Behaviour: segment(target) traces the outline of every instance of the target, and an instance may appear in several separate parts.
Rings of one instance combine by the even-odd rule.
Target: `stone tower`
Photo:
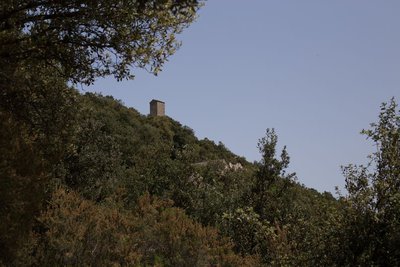
[[[153,99],[154,100],[150,101],[150,115],[153,116],[165,116],[165,102]]]

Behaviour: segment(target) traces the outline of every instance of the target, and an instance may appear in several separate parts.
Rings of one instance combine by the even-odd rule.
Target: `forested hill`
[[[183,126],[178,122],[171,118],[166,116],[156,116],[142,115],[134,109],[125,107],[120,101],[115,100],[110,96],[104,96],[88,93],[81,96],[85,107],[89,112],[91,117],[97,120],[103,125],[102,130],[115,137],[118,144],[121,145],[124,152],[124,158],[134,158],[134,153],[149,146],[156,147],[164,146],[170,148],[171,157],[175,158],[184,150],[188,151],[190,146],[191,159],[192,163],[210,160],[223,160],[238,163],[247,164],[244,158],[236,156],[232,153],[220,142],[217,146],[214,142],[207,139],[199,140],[195,137],[193,130],[187,126]]]
[[[399,169],[397,152],[399,124],[395,101],[382,106],[380,122],[364,133],[374,139],[381,149],[376,155],[378,172],[369,174],[368,167],[347,166],[344,170],[348,195],[335,198],[329,193],[322,193],[306,188],[297,182],[295,174],[286,172],[290,159],[286,149],[276,151],[278,138],[273,129],[267,129],[266,135],[259,139],[260,161],[251,163],[229,151],[222,143],[216,144],[208,139],[198,140],[191,129],[168,117],[158,117],[143,115],[112,98],[90,93],[83,95],[61,83],[57,90],[48,87],[39,94],[17,101],[14,94],[8,94],[3,100],[0,154],[2,158],[0,199],[3,204],[0,213],[0,259],[3,264],[16,266],[39,265],[69,265],[206,266],[342,266],[375,262],[379,265],[398,261],[396,229],[397,197],[395,188]],[[378,207],[377,199],[391,203]],[[389,250],[393,250],[389,257],[380,257]],[[384,192],[379,191],[382,186],[388,186]],[[16,108],[18,101],[25,104]],[[378,179],[385,179],[382,185]]]
[[[99,265],[115,263],[122,264],[185,266],[191,262],[196,266],[223,264],[232,266],[257,265],[287,258],[291,249],[290,258],[310,257],[305,247],[312,247],[326,221],[329,209],[336,209],[337,201],[329,194],[320,194],[314,190],[306,189],[295,182],[294,175],[284,173],[290,159],[284,149],[280,158],[275,156],[276,134],[269,130],[259,144],[262,161],[252,164],[232,153],[221,143],[217,145],[208,139],[198,140],[191,129],[168,117],[156,117],[143,115],[112,98],[89,93],[82,95],[70,88],[61,86],[56,92],[52,88],[26,100],[24,106],[14,112],[14,116],[3,121],[2,141],[9,140],[1,146],[3,154],[14,163],[2,169],[1,197],[3,202],[1,236],[1,261],[5,264],[20,265],[41,264],[84,264]],[[311,241],[298,246],[305,237]],[[319,246],[320,253],[327,249]],[[4,111],[3,117],[10,116]]]
[[[303,248],[316,245],[311,243],[321,238],[321,227],[329,227],[329,210],[337,208],[337,202],[329,193],[321,194],[314,190],[307,189],[297,183],[294,174],[284,173],[290,159],[285,150],[280,154],[275,151],[277,137],[273,130],[268,130],[267,135],[260,140],[259,146],[262,160],[258,163],[249,163],[243,158],[233,154],[221,143],[217,145],[208,139],[198,140],[195,136],[193,130],[166,116],[160,117],[142,115],[132,108],[128,108],[111,97],[105,97],[94,94],[79,96],[81,108],[76,147],[73,154],[66,157],[64,167],[67,171],[65,177],[65,184],[83,197],[96,203],[101,203],[112,196],[121,198],[116,192],[123,192],[123,206],[136,208],[138,199],[147,194],[165,199],[172,200],[173,206],[179,208],[195,222],[205,227],[212,227],[219,230],[219,235],[230,239],[233,245],[232,250],[240,255],[250,255],[252,260],[267,263],[288,256],[289,251],[280,251],[284,245],[291,250],[296,248],[296,252],[290,252],[290,256],[297,259],[310,257]],[[273,239],[288,238],[283,244],[272,244]],[[319,248],[321,254],[327,253],[325,246]],[[238,163],[241,168],[229,168]],[[312,240],[308,245],[306,239]]]

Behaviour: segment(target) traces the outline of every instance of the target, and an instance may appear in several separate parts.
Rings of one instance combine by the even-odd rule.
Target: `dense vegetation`
[[[92,94],[80,95],[73,89],[63,88],[60,106],[53,106],[51,96],[54,92],[53,87],[45,97],[36,99],[41,115],[47,114],[50,121],[42,121],[34,111],[29,111],[30,118],[38,122],[23,127],[13,114],[2,111],[1,143],[1,261],[7,265],[109,265],[113,264],[185,266],[191,264],[198,266],[211,265],[238,266],[246,265],[306,266],[397,265],[398,261],[399,164],[400,120],[394,101],[383,106],[379,122],[365,132],[377,145],[378,150],[372,157],[369,166],[349,166],[344,168],[349,195],[336,199],[329,193],[320,194],[297,183],[294,175],[285,171],[290,161],[285,148],[278,157],[276,151],[277,137],[273,130],[267,130],[266,136],[259,141],[261,160],[253,164],[233,154],[221,144],[216,144],[209,140],[198,140],[191,129],[170,118],[145,116],[109,97]],[[239,163],[242,168],[229,168],[229,163]]]
[[[297,182],[295,174],[286,172],[290,159],[285,147],[281,152],[275,151],[278,139],[273,129],[268,129],[258,144],[261,158],[259,162],[250,163],[230,152],[222,143],[218,144],[206,139],[198,140],[191,129],[170,118],[144,116],[110,97],[93,94],[80,95],[72,86],[77,83],[90,83],[97,77],[113,74],[117,79],[131,77],[131,67],[147,68],[156,73],[178,46],[175,35],[192,22],[200,3],[193,0],[180,1],[164,0],[142,1],[30,1],[8,0],[0,2],[0,265],[13,266],[105,265],[162,266],[400,266],[400,113],[394,100],[382,105],[378,122],[363,132],[377,145],[366,166],[349,165],[343,168],[348,193],[337,197],[306,188]]]

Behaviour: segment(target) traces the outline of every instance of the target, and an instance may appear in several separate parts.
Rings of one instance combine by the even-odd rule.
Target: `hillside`
[[[1,261],[6,265],[95,265],[182,266],[192,265],[197,266],[330,266],[345,265],[355,259],[357,250],[363,243],[354,243],[354,236],[364,236],[359,232],[372,225],[359,223],[363,215],[353,205],[362,194],[336,199],[329,193],[321,193],[297,183],[295,174],[286,172],[290,159],[285,147],[281,152],[276,151],[278,138],[273,129],[267,129],[266,135],[259,140],[260,162],[251,163],[229,151],[222,143],[217,144],[207,139],[199,140],[191,129],[168,117],[154,117],[141,114],[109,96],[90,94],[82,95],[66,87],[56,94],[51,90],[35,98],[29,98],[17,112],[2,112],[2,137],[1,200],[4,204],[0,215],[3,222],[0,233]],[[345,168],[349,181],[356,178],[356,169]],[[358,262],[371,260],[364,255]]]

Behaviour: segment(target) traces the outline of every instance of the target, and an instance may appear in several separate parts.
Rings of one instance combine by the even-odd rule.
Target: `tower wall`
[[[162,101],[157,100],[153,99],[150,103],[150,115],[153,116],[165,116],[165,103]]]

